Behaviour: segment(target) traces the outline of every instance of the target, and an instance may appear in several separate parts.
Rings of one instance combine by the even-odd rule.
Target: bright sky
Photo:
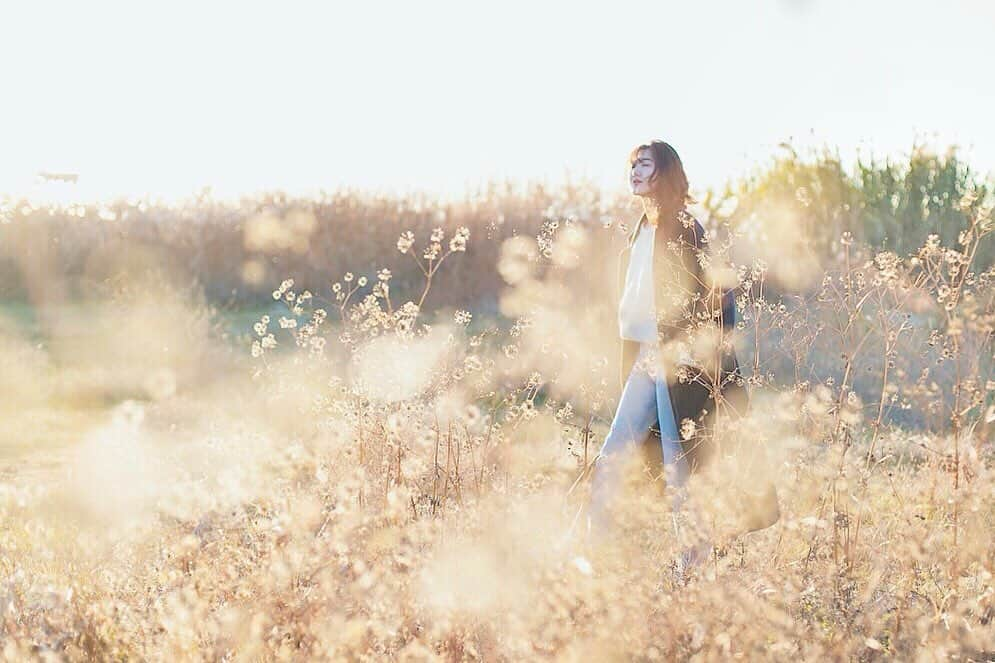
[[[769,157],[781,141],[838,145],[847,160],[859,150],[883,155],[907,152],[916,136],[944,145],[956,142],[981,171],[995,171],[995,89],[989,75],[995,56],[995,3],[990,0],[715,0],[627,2],[525,1],[384,2],[357,0],[314,2],[49,2],[34,0],[0,8],[3,37],[0,41],[0,192],[48,194],[69,189],[81,198],[147,193],[177,198],[209,184],[221,195],[278,188],[296,192],[341,186],[455,192],[493,177],[544,178],[555,184],[569,171],[614,188],[624,187],[625,157],[631,146],[649,137],[662,137],[678,148],[695,191],[719,184]],[[38,184],[34,174],[41,170],[79,172],[79,184]]]

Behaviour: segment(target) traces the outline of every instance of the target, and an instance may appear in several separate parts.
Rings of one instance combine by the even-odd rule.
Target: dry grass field
[[[983,189],[914,201],[861,184],[868,211],[857,220],[854,195],[828,186],[836,171],[790,160],[737,191],[709,195],[696,210],[710,232],[710,270],[737,293],[739,317],[732,336],[751,395],[751,414],[724,431],[720,461],[690,485],[716,546],[706,564],[689,575],[674,570],[680,549],[658,479],[641,475],[618,501],[619,536],[605,548],[592,549],[582,536],[589,470],[607,430],[619,392],[613,280],[624,231],[640,211],[585,190],[488,192],[454,205],[337,195],[321,201],[249,200],[233,211],[202,199],[180,210],[126,204],[53,213],[6,201],[4,271],[10,304],[0,323],[0,655],[6,660],[499,660],[992,660],[995,656],[995,495],[993,335],[995,299],[990,193]],[[777,484],[782,518],[768,529],[736,536],[727,522],[742,492],[771,479]],[[927,220],[897,243],[885,222],[911,210]],[[930,230],[930,205],[943,203],[943,232]]]

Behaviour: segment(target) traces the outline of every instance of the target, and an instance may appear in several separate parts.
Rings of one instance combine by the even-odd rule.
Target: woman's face
[[[633,195],[640,196],[645,196],[650,195],[652,188],[651,178],[653,175],[655,166],[651,151],[646,148],[642,148],[638,153],[636,159],[630,167],[630,188]]]

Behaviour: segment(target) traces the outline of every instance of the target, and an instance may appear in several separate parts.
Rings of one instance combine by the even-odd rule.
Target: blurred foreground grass
[[[107,330],[95,318],[108,312],[90,302],[65,303],[47,313],[57,320],[89,320],[93,323],[60,326],[56,337],[46,334],[37,309],[26,302],[0,301],[0,337],[3,341],[0,378],[6,397],[0,408],[0,467],[6,464],[8,470],[23,457],[41,458],[79,440],[82,433],[104,422],[114,407],[127,400],[148,401],[156,398],[154,378],[145,371],[159,363],[159,378],[167,382],[160,387],[171,393],[170,382],[177,378],[169,348],[141,343],[141,350],[149,353],[135,365],[134,350],[126,347],[133,340],[123,333],[108,347]],[[279,303],[267,307],[215,309],[205,314],[216,353],[202,357],[205,362],[191,379],[208,382],[210,371],[223,371],[230,367],[234,352],[241,352],[235,347],[250,334],[252,323],[264,314],[278,312]],[[85,348],[103,348],[100,359],[83,354]],[[157,363],[156,356],[166,360]]]

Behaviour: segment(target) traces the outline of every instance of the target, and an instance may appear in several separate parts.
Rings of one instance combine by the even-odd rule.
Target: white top
[[[645,224],[640,227],[632,247],[618,314],[621,338],[641,342],[655,342],[657,338],[657,330],[653,278],[653,250],[656,227]]]

